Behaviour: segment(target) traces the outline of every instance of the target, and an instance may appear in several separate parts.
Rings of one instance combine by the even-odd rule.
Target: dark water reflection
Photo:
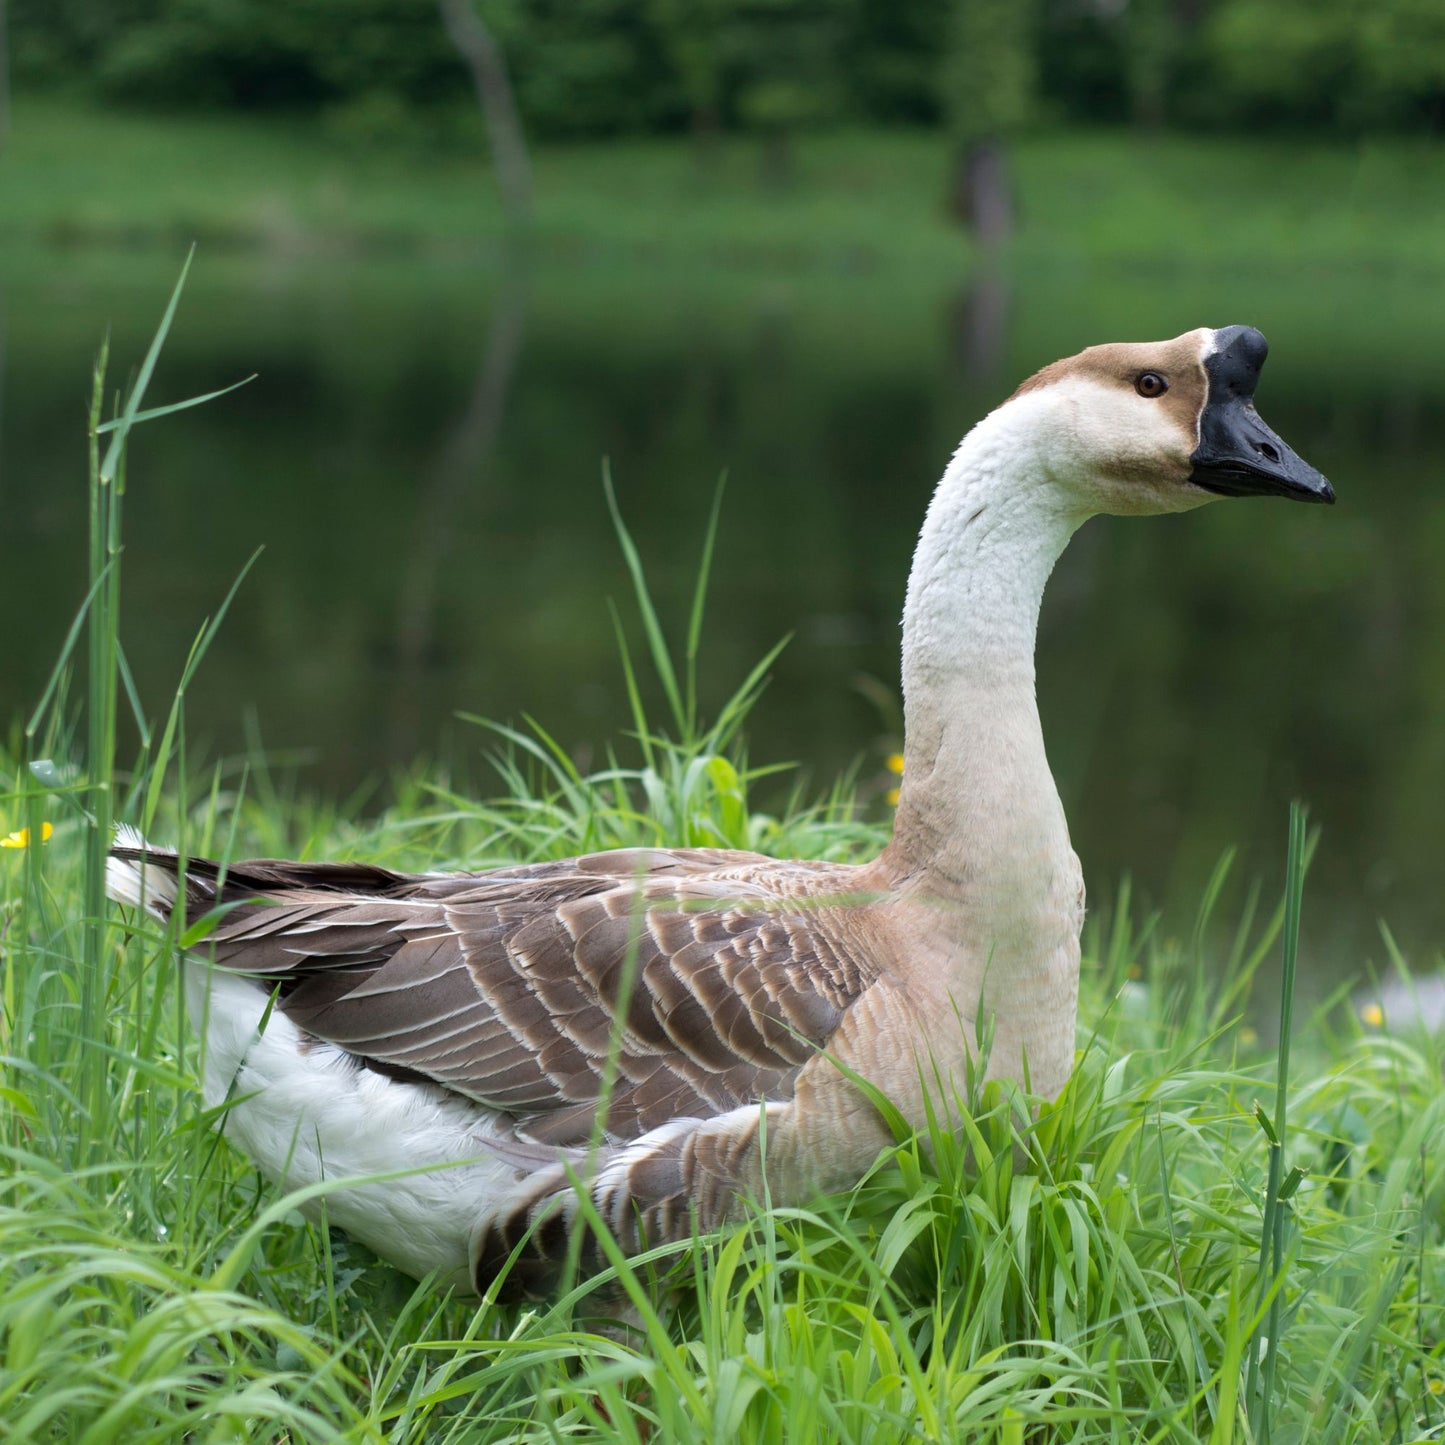
[[[1104,899],[1127,870],[1180,934],[1223,847],[1240,844],[1244,873],[1278,886],[1289,797],[1305,797],[1325,832],[1309,896],[1310,961],[1320,979],[1382,957],[1374,920],[1385,916],[1417,962],[1445,935],[1439,880],[1445,785],[1445,511],[1438,502],[1445,396],[1438,292],[1412,276],[1112,273],[1054,256],[1024,257],[974,290],[906,276],[710,274],[585,261],[509,286],[465,267],[202,258],[152,395],[163,401],[261,373],[243,392],[138,435],[126,512],[125,640],[143,698],[162,712],[195,632],[256,546],[266,546],[188,700],[190,732],[217,752],[242,748],[249,717],[269,749],[306,753],[305,782],[338,796],[418,753],[479,759],[485,739],[452,719],[456,709],[514,720],[526,711],[584,751],[627,724],[606,599],[628,600],[598,478],[606,456],[667,617],[681,627],[716,475],[730,472],[705,650],[707,685],[720,697],[783,632],[796,632],[750,730],[755,760],[798,759],[822,782],[862,752],[876,770],[894,722],[860,678],[896,690],[898,617],[912,543],[931,489],[960,434],[1030,370],[1098,339],[1168,336],[1198,324],[1258,323],[1275,345],[1260,401],[1267,419],[1337,483],[1335,510],[1240,502],[1179,519],[1091,522],[1063,560],[1046,601],[1038,671],[1049,746],[1094,898]],[[120,358],[138,360],[174,272],[173,257],[7,256],[5,359],[0,438],[1,720],[34,703],[83,589],[83,407],[91,354],[107,320]]]

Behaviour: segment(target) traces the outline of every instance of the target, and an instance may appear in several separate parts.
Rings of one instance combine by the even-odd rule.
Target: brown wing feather
[[[616,1140],[630,1139],[672,1118],[704,1116],[764,1098],[788,1099],[796,1073],[826,1042],[871,978],[831,937],[847,872],[831,865],[781,864],[753,855],[701,851],[628,850],[478,875],[409,877],[362,866],[247,862],[225,869],[194,859],[188,869],[188,913],[195,917],[218,902],[236,904],[207,940],[218,964],[279,981],[279,1006],[298,1026],[389,1071],[419,1075],[514,1116],[522,1133],[550,1144],[583,1143],[592,1133],[613,1040],[619,1051],[605,1129]]]

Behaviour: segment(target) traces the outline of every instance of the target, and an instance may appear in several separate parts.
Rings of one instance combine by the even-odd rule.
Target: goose
[[[892,841],[863,865],[784,860],[733,850],[634,848],[475,873],[406,875],[361,862],[204,861],[120,835],[107,865],[110,895],[165,920],[179,908],[187,924],[216,909],[214,929],[183,965],[189,1010],[202,1037],[202,1091],[229,1139],[283,1188],[376,1174],[328,1194],[328,1218],[408,1274],[504,1300],[538,1296],[555,1287],[574,1232],[585,1264],[602,1263],[578,1209],[581,1190],[626,1250],[685,1239],[733,1219],[747,1198],[766,1197],[789,1204],[854,1185],[892,1139],[857,1079],[875,1084],[916,1128],[926,1124],[929,1090],[964,1078],[983,1026],[992,1031],[985,1072],[1054,1098],[1073,1069],[1084,884],[1045,751],[1035,693],[1035,633],[1045,581],[1072,534],[1092,514],[1172,514],[1222,497],[1269,495],[1332,504],[1332,486],[1259,418],[1252,401],[1268,344],[1255,328],[1196,329],[1166,342],[1098,345],[1041,369],[972,429],[957,448],[927,510],[908,582],[902,640],[905,758]]]

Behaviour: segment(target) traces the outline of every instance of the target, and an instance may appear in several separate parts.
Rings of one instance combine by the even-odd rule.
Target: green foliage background
[[[1445,119],[1445,7],[1433,0],[1133,0],[1085,5],[1072,0],[662,0],[479,0],[479,9],[507,52],[525,122],[537,137],[794,127],[852,122],[958,126],[958,114],[1009,122],[1120,121],[1228,130],[1328,128],[1347,135],[1390,129],[1438,130]],[[440,117],[468,101],[468,82],[428,0],[12,0],[12,46],[18,83],[167,107],[318,111],[360,135],[392,133],[403,117],[444,136]]]

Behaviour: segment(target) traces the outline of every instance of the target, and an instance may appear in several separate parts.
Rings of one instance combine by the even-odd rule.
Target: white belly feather
[[[361,1066],[334,1045],[308,1039],[275,1007],[266,1018],[269,996],[249,980],[190,960],[184,965],[188,1006],[203,1045],[203,1093],[208,1108],[235,1099],[223,1118],[222,1131],[273,1180],[288,1190],[327,1180],[419,1170],[400,1178],[350,1185],[324,1196],[328,1219],[415,1277],[439,1269],[442,1283],[472,1288],[468,1253],[481,1225],[519,1194],[524,1172],[487,1151],[487,1110],[430,1086],[395,1080]],[[313,1202],[304,1212],[319,1218],[321,1204]]]

